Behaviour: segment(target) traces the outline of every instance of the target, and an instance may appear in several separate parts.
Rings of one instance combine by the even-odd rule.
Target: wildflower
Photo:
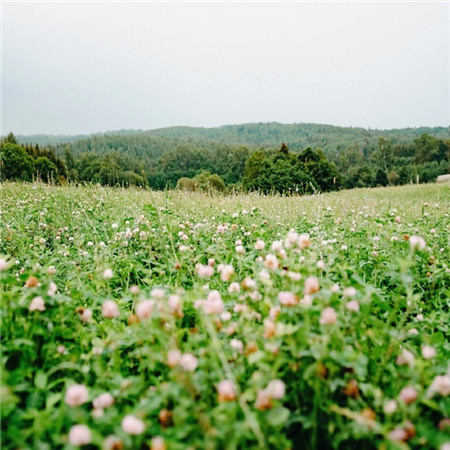
[[[240,291],[240,287],[239,283],[235,282],[231,283],[228,289],[228,292],[232,293],[236,293]]]
[[[211,266],[207,265],[203,265],[199,263],[194,266],[199,277],[203,278],[207,278],[211,277],[214,273],[214,268]]]
[[[25,284],[26,287],[35,287],[39,286],[39,282],[37,278],[34,276],[30,276],[27,280]]]
[[[145,425],[143,421],[139,419],[135,416],[131,414],[129,414],[124,417],[121,423],[122,428],[127,434],[134,435],[139,435],[143,433],[145,429]]]
[[[156,436],[151,439],[151,441],[150,450],[166,450],[166,446],[164,440],[165,439],[161,436]]]
[[[51,282],[49,288],[47,292],[47,295],[52,296],[57,292],[57,285],[53,282]]]
[[[319,260],[317,263],[317,268],[321,270],[325,270],[325,262],[323,260]]]
[[[223,312],[224,308],[224,304],[221,297],[220,293],[216,290],[212,290],[208,295],[207,299],[204,301],[203,306],[204,310],[206,314],[219,314]]]
[[[424,239],[418,236],[410,236],[409,238],[410,248],[413,250],[421,250],[425,249],[426,245],[426,243]]]
[[[271,399],[267,391],[265,390],[259,390],[257,394],[257,397],[255,403],[255,408],[262,411],[269,409],[272,407]]]
[[[348,287],[344,289],[342,295],[344,296],[342,297],[346,297],[350,298],[355,296],[356,294],[356,289],[353,287]]]
[[[400,355],[398,356],[396,361],[398,365],[407,365],[411,367],[414,367],[415,361],[415,357],[413,353],[408,350],[404,349]]]
[[[269,316],[272,320],[276,320],[281,311],[281,308],[278,304],[277,306],[271,307],[269,311]]]
[[[103,303],[102,308],[102,313],[104,317],[109,318],[113,318],[118,316],[119,314],[119,309],[117,304],[112,300],[107,300]]]
[[[285,385],[283,381],[279,380],[273,380],[271,381],[270,381],[265,390],[269,395],[272,399],[280,399],[284,397],[285,393]]]
[[[267,268],[272,269],[277,269],[279,266],[279,264],[276,256],[272,254],[268,254],[265,258],[265,264]]]
[[[255,290],[249,294],[249,298],[253,301],[260,301],[262,298],[262,296],[259,291]]]
[[[218,400],[219,402],[223,402],[232,401],[236,399],[236,390],[235,386],[233,382],[229,380],[223,380],[218,384],[217,388],[218,394]]]
[[[4,271],[8,268],[8,264],[6,260],[2,258],[0,260],[0,272]]]
[[[180,350],[177,349],[173,349],[168,352],[167,359],[167,365],[171,368],[175,367],[179,363],[181,356],[181,354]]]
[[[66,353],[66,349],[64,345],[59,345],[57,348],[57,352],[60,354],[64,354]]]
[[[404,442],[408,439],[408,435],[406,431],[402,428],[401,427],[397,427],[388,433],[388,438],[393,441]]]
[[[182,315],[182,304],[180,296],[176,295],[170,295],[168,301],[168,305],[170,309],[172,314]]]
[[[417,399],[418,395],[418,394],[415,388],[411,386],[407,386],[400,391],[399,397],[404,403],[408,405],[412,403]]]
[[[450,375],[437,375],[433,380],[430,386],[429,391],[429,396],[433,396],[436,392],[437,393],[443,396],[449,396],[450,394]]]
[[[103,447],[102,445],[103,450],[118,450],[123,448],[123,446],[122,442],[118,437],[113,435],[108,435],[103,442]]]
[[[256,250],[260,250],[264,249],[265,245],[265,242],[260,239],[257,239],[257,240],[254,247]]]
[[[318,278],[314,277],[308,277],[305,281],[304,293],[307,294],[312,294],[320,290]]]
[[[264,337],[266,338],[270,338],[275,336],[276,334],[276,327],[275,323],[271,320],[269,319],[265,319],[264,322]]]
[[[84,322],[88,322],[91,318],[93,314],[92,310],[88,308],[86,309],[84,309],[81,314],[81,320]]]
[[[226,265],[222,267],[220,272],[222,281],[227,282],[230,280],[234,273],[234,267],[231,265]]]
[[[351,311],[357,312],[361,309],[360,308],[359,304],[357,300],[352,300],[348,302],[347,301],[346,305],[345,305],[347,309]]]
[[[298,238],[297,242],[300,249],[304,249],[309,247],[311,245],[310,236],[308,233],[303,233],[299,235]]]
[[[92,440],[91,430],[85,425],[75,425],[71,427],[69,432],[68,439],[70,444],[77,447],[90,444]]]
[[[436,355],[436,351],[433,347],[426,345],[422,348],[422,356],[426,359],[431,359],[435,357]]]
[[[274,251],[278,252],[282,250],[283,249],[283,245],[281,241],[274,241],[271,246],[271,249]]]
[[[196,369],[198,365],[198,361],[196,357],[191,354],[187,353],[180,356],[179,364],[182,368],[185,371],[192,372]]]
[[[293,230],[291,230],[288,234],[286,238],[284,243],[286,248],[290,248],[293,244],[297,242],[298,238],[298,233],[297,233]]]
[[[280,292],[278,295],[278,299],[282,305],[289,306],[294,306],[298,304],[298,300],[299,300],[298,296],[294,294],[291,292]]]
[[[220,316],[221,320],[226,322],[227,321],[231,320],[232,316],[230,312],[228,311],[224,311],[224,312],[220,314]]]
[[[43,311],[46,309],[44,299],[40,296],[38,296],[33,298],[29,306],[29,311]]]
[[[230,346],[231,348],[239,353],[242,353],[243,351],[244,345],[242,341],[238,339],[231,339],[230,344]]]
[[[112,278],[113,276],[113,271],[110,269],[106,269],[103,274],[103,278],[106,280],[108,280]]]
[[[252,279],[250,277],[246,277],[242,282],[242,285],[243,289],[248,289],[246,290],[254,289],[256,286],[256,282]]]
[[[130,288],[130,293],[134,295],[137,295],[139,292],[139,287],[135,285],[132,285]]]
[[[238,245],[235,247],[235,251],[239,254],[243,254],[245,253],[245,249],[242,245]]]
[[[396,401],[391,399],[392,400],[389,400],[384,404],[383,409],[385,413],[385,414],[390,415],[394,413],[397,409],[397,403]]]
[[[156,300],[161,300],[163,299],[165,295],[165,291],[163,289],[159,288],[154,288],[156,289],[152,289],[150,293],[151,297],[152,297]]]
[[[66,404],[72,407],[79,406],[87,402],[88,398],[88,393],[87,389],[84,385],[80,384],[76,384],[69,387],[66,392],[65,396],[65,400]]]
[[[97,397],[93,400],[93,404],[94,408],[99,409],[99,408],[104,409],[113,405],[114,401],[114,399],[111,394],[107,393],[103,393]]]
[[[259,274],[259,277],[263,280],[270,280],[270,274],[266,269],[262,269]]]
[[[322,325],[328,325],[335,324],[337,319],[337,315],[334,308],[331,307],[327,307],[322,311],[321,316],[319,323]]]
[[[330,290],[332,293],[336,293],[339,292],[340,288],[338,284],[337,283],[333,285]]]
[[[295,281],[299,281],[301,278],[301,274],[296,272],[289,271],[288,270],[287,275],[291,280]]]

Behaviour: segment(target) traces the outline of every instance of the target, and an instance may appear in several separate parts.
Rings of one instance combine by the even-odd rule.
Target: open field
[[[426,185],[354,190],[308,197],[208,196],[202,194],[94,187],[59,187],[36,184],[3,183],[1,199],[2,220],[0,257],[2,358],[2,446],[6,449],[68,449],[84,445],[88,448],[217,449],[267,448],[276,449],[450,449],[450,186]]]

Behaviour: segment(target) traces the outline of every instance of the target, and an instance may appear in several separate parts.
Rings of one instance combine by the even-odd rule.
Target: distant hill
[[[143,133],[143,130],[118,130],[116,131],[108,131],[104,133],[96,133],[88,135],[78,134],[80,135],[50,135],[46,134],[24,135],[17,135],[16,138],[20,144],[24,144],[29,143],[34,145],[38,144],[40,146],[55,146],[59,144],[69,143],[80,140],[95,137],[93,136],[116,135],[121,135],[138,134]]]
[[[28,142],[42,146],[72,143],[79,141],[75,147],[77,153],[81,151],[81,147],[85,146],[86,151],[92,150],[92,143],[99,139],[104,142],[108,140],[107,136],[116,136],[105,146],[114,149],[117,144],[121,147],[136,145],[147,147],[144,141],[149,138],[150,147],[154,147],[158,141],[161,145],[163,140],[168,140],[161,146],[166,150],[183,142],[192,144],[196,147],[205,146],[212,143],[236,146],[245,146],[251,149],[260,147],[269,148],[279,147],[281,142],[285,142],[292,151],[300,151],[308,147],[323,149],[327,155],[335,155],[341,150],[352,147],[369,148],[376,146],[379,137],[390,138],[393,145],[409,145],[416,138],[425,133],[440,139],[446,140],[450,138],[450,127],[423,127],[386,130],[368,129],[353,127],[340,127],[329,125],[305,123],[293,124],[274,123],[255,123],[232,125],[210,128],[179,126],[145,131],[139,130],[121,130],[89,135],[63,136],[43,135],[17,136],[20,143]],[[121,135],[121,139],[116,138]]]

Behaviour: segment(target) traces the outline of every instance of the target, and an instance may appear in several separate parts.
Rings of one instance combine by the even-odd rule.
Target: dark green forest
[[[437,176],[450,172],[450,132],[448,127],[416,128],[393,130],[368,130],[361,128],[347,128],[313,124],[298,124],[260,123],[207,128],[177,127],[146,131],[123,130],[88,136],[15,136],[11,133],[1,140],[1,179],[23,180],[28,181],[38,178],[45,182],[64,183],[99,183],[103,185],[139,186],[160,189],[180,187],[189,190],[212,189],[222,191],[232,190],[259,191],[263,193],[300,193],[323,192],[345,188],[381,186],[422,182],[434,182]]]

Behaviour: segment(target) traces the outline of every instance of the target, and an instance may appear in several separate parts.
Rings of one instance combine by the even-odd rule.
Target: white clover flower
[[[236,399],[236,388],[233,382],[229,380],[223,380],[218,384],[217,388],[218,394],[218,401],[221,402],[232,401]]]
[[[45,311],[45,304],[44,299],[40,296],[38,296],[33,298],[29,306],[29,310],[30,312],[35,311]]]
[[[109,393],[103,393],[97,397],[93,400],[93,404],[94,408],[99,409],[104,409],[109,407],[113,405],[114,401],[114,400],[113,396]]]
[[[119,316],[119,310],[118,306],[115,301],[111,300],[105,300],[102,306],[102,313],[104,317],[109,318],[113,318]]]
[[[327,307],[322,311],[321,316],[319,322],[322,325],[331,325],[336,323],[337,319],[337,315],[334,308],[330,307]]]
[[[422,356],[426,359],[431,359],[435,357],[436,355],[436,349],[428,345],[425,345],[422,349]]]
[[[182,354],[179,360],[179,364],[180,366],[184,371],[191,372],[195,371],[198,365],[198,361],[196,357],[192,354],[186,353],[187,354]]]
[[[65,403],[71,407],[80,406],[88,401],[88,390],[84,385],[80,384],[76,384],[69,387],[66,392],[65,397]]]
[[[255,244],[254,248],[257,250],[261,250],[264,249],[265,245],[265,242],[260,239],[258,239]]]
[[[145,429],[145,425],[143,421],[139,419],[135,416],[131,414],[129,414],[124,417],[121,423],[122,428],[125,432],[126,433],[132,435],[139,435],[143,433]]]
[[[432,396],[436,393],[437,393],[443,396],[449,396],[450,394],[450,375],[446,374],[448,375],[439,375],[434,378],[430,386],[429,391],[429,395]]]
[[[113,276],[113,271],[110,269],[106,269],[103,274],[103,278],[106,280],[108,280],[112,278]]]
[[[409,241],[410,246],[412,250],[424,250],[426,246],[426,243],[424,239],[418,236],[410,236]]]
[[[319,284],[319,280],[315,277],[309,277],[305,280],[304,293],[307,294],[312,294],[318,291],[319,291],[320,287]]]
[[[70,430],[68,437],[69,443],[74,446],[80,447],[81,446],[90,444],[92,440],[91,430],[85,425],[73,425]]]
[[[150,295],[156,300],[160,300],[164,299],[165,293],[164,289],[159,288],[155,288],[151,290]]]
[[[278,295],[278,299],[282,305],[287,306],[293,306],[297,305],[299,300],[297,295],[291,292],[285,291],[284,292],[280,292]]]

